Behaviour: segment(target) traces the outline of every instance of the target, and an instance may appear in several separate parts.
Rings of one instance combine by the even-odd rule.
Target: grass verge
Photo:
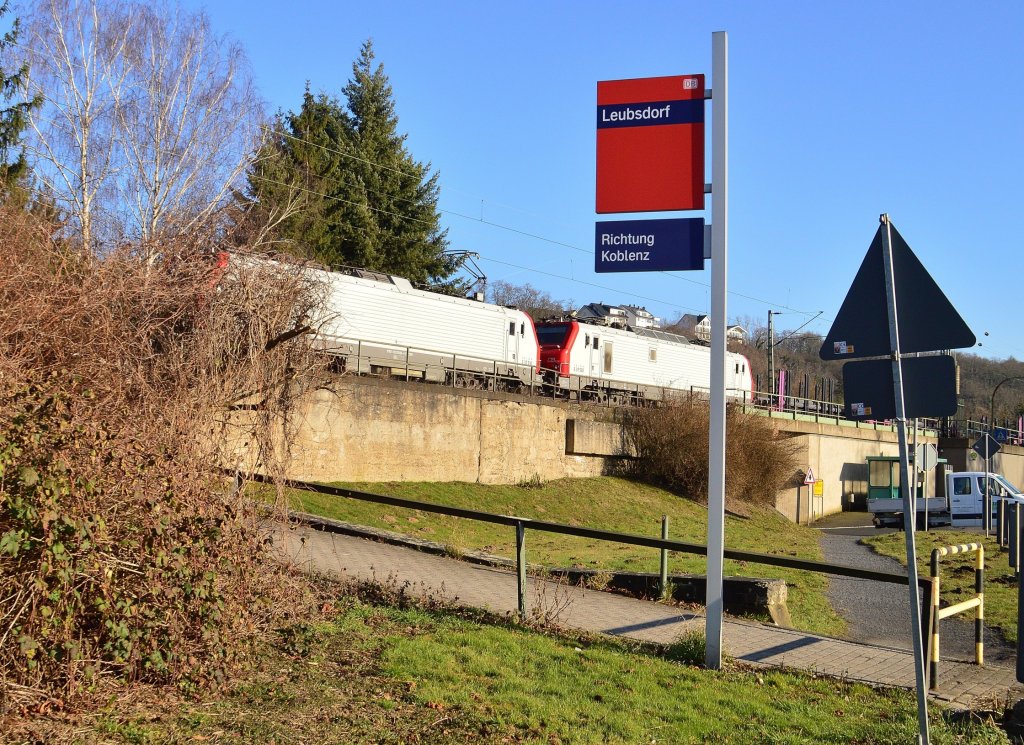
[[[959,531],[931,531],[915,533],[918,558],[918,570],[921,576],[930,576],[930,561],[932,550],[937,547],[982,542],[985,551],[984,612],[986,625],[997,629],[1009,643],[1017,643],[1017,585],[1009,566],[1006,551],[1000,548],[994,537],[987,537],[978,533]],[[944,557],[940,563],[940,594],[944,605],[952,605],[975,596],[975,553]],[[894,558],[906,565],[905,535],[900,532],[866,538],[863,542],[880,554]],[[974,619],[973,610],[958,617]]]
[[[345,596],[325,604],[319,617],[281,631],[259,650],[258,663],[244,680],[235,682],[222,697],[197,700],[161,697],[157,690],[105,708],[95,719],[33,734],[80,743],[197,743],[308,742],[341,743],[673,743],[903,743],[915,740],[916,724],[914,698],[906,691],[878,691],[862,685],[782,671],[709,671],[669,661],[649,648],[602,639],[567,638],[505,622],[480,623],[480,617],[443,608],[381,606],[379,593]],[[1007,743],[1006,735],[990,723],[951,723],[933,706],[932,736],[935,743]]]
[[[659,536],[661,515],[669,515],[671,538],[694,543],[706,543],[707,519],[706,508],[658,488],[614,477],[567,479],[513,486],[460,483],[346,483],[339,486],[453,506],[623,532]],[[480,550],[509,557],[514,556],[514,530],[496,525],[300,491],[289,491],[288,497],[291,508],[341,520],[386,529],[450,545],[454,551]],[[659,559],[657,550],[532,531],[527,536],[527,561],[551,567],[570,567],[657,572]],[[819,560],[823,557],[816,532],[793,524],[770,508],[750,507],[750,518],[726,516],[726,545],[730,548]],[[725,574],[786,579],[789,589],[789,610],[798,629],[841,636],[846,623],[833,611],[826,598],[827,576],[738,561],[725,561]],[[704,556],[671,554],[670,572],[703,574],[706,568]]]

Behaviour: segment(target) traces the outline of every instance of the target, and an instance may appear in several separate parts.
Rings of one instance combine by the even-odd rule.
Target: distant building
[[[700,341],[710,342],[711,336],[711,327],[709,315],[699,315],[685,314],[680,319],[677,325],[684,335],[689,334]]]
[[[576,319],[613,326],[625,326],[627,322],[627,314],[624,308],[600,303],[591,303],[581,307],[576,313]]]
[[[661,328],[663,323],[661,318],[656,317],[645,308],[638,306],[626,305],[621,307],[626,311],[628,325],[634,328]]]
[[[711,339],[711,321],[708,315],[685,314],[680,319],[676,326],[684,335],[689,334],[698,340],[709,343]],[[747,332],[741,325],[729,325],[727,329],[727,341],[745,341],[747,337]]]
[[[741,342],[746,340],[747,336],[747,332],[741,325],[732,325],[727,327],[727,339],[731,341],[737,341]]]
[[[662,319],[658,318],[642,307],[629,305],[615,306],[602,303],[591,303],[580,308],[576,313],[576,319],[612,326],[651,329],[660,328],[662,324]]]

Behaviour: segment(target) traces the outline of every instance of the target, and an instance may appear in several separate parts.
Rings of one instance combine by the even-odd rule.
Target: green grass
[[[621,532],[660,536],[660,521],[663,514],[670,516],[670,538],[693,543],[707,543],[707,509],[660,489],[616,477],[552,480],[541,485],[508,486],[461,483],[347,483],[340,486],[434,503]],[[508,557],[514,556],[514,531],[507,527],[301,491],[289,492],[291,508],[358,524],[382,528],[446,544],[458,550],[481,550]],[[657,572],[659,559],[657,550],[533,531],[527,534],[527,561],[549,567],[568,567]],[[839,636],[845,629],[845,622],[832,610],[825,595],[829,580],[823,575],[738,561],[725,561],[725,574],[785,579],[789,589],[789,608],[796,628]],[[791,523],[772,509],[753,507],[751,519],[726,516],[726,547],[736,549],[822,560],[817,532]],[[703,574],[706,568],[704,556],[671,554],[670,572]]]
[[[906,691],[877,691],[862,685],[782,671],[709,671],[668,661],[647,648],[611,641],[561,638],[505,623],[480,624],[465,615],[442,610],[397,609],[345,598],[314,622],[280,637],[276,645],[262,649],[257,667],[219,699],[144,701],[133,711],[123,703],[104,712],[92,727],[77,727],[68,742],[155,743],[256,743],[573,743],[903,743],[915,741],[916,723],[914,697]],[[989,724],[951,724],[932,706],[933,743],[1007,743],[1004,733]]]
[[[1007,551],[1000,548],[994,537],[986,538],[983,534],[959,531],[932,531],[915,533],[919,572],[922,577],[931,576],[930,561],[932,550],[937,547],[982,542],[985,552],[984,597],[984,613],[986,626],[997,628],[1008,642],[1017,643],[1017,584],[1009,567]],[[969,553],[945,557],[940,562],[940,596],[944,605],[951,605],[974,597],[976,553]],[[906,566],[905,535],[901,532],[867,538],[863,542],[879,553],[896,559]],[[973,620],[975,611],[971,610],[956,617]]]

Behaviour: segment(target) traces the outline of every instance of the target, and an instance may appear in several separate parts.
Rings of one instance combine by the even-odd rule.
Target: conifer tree
[[[344,103],[325,94],[313,95],[307,88],[300,111],[277,117],[277,133],[264,147],[256,167],[250,173],[250,192],[266,211],[281,200],[289,188],[302,191],[302,208],[281,225],[280,236],[296,250],[331,265],[351,265],[403,276],[415,282],[439,285],[453,293],[463,289],[461,282],[451,279],[461,262],[444,254],[448,244],[446,231],[440,227],[438,173],[430,173],[430,165],[416,161],[405,147],[406,135],[400,134],[391,85],[380,64],[375,64],[372,41],[366,41],[353,67],[353,76],[343,90]]]
[[[29,174],[29,167],[21,141],[27,122],[28,113],[41,104],[38,98],[30,100],[18,100],[28,71],[28,64],[23,62],[11,73],[6,67],[11,57],[10,52],[16,49],[19,36],[19,20],[15,18],[9,31],[0,38],[0,89],[0,97],[8,105],[0,109],[0,195],[4,199],[16,199],[21,202],[28,200],[25,188]],[[0,19],[9,12],[9,0],[4,0],[0,5]]]
[[[300,110],[296,113],[278,114],[249,173],[249,197],[254,200],[262,220],[272,220],[275,213],[282,215],[274,236],[287,250],[328,263],[338,263],[336,253],[340,207],[337,191],[342,179],[343,160],[340,154],[345,146],[346,129],[344,108],[339,102],[322,94],[314,96],[307,85]]]

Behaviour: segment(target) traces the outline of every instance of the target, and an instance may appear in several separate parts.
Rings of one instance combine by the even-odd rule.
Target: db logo
[[[684,90],[692,90],[698,88],[698,80],[693,78],[685,78],[683,84]]]

